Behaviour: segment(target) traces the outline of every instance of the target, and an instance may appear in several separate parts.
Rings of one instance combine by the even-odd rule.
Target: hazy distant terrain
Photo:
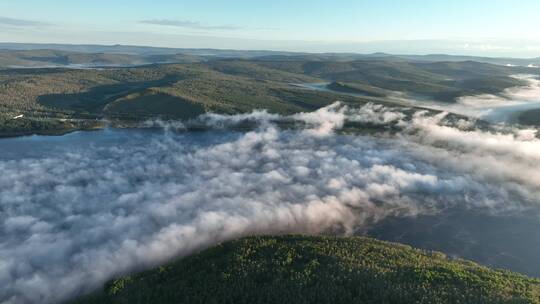
[[[260,58],[276,60],[337,61],[372,60],[426,62],[454,62],[473,61],[508,66],[540,66],[540,58],[523,59],[519,58],[498,58],[471,56],[460,56],[439,54],[425,55],[409,55],[378,53],[368,54],[342,53],[308,53],[256,50],[195,49],[183,48],[165,48],[141,46],[117,45],[106,46],[102,45],[45,44],[4,43],[0,43],[0,67],[15,66],[24,67],[47,66],[60,66],[72,64],[78,64],[82,66],[117,65],[136,65],[168,62],[172,63],[189,62],[220,58],[238,58],[247,59]]]
[[[518,74],[540,74],[540,69],[521,66],[507,66],[473,61],[469,58],[445,56],[394,56],[382,54],[365,55],[343,54],[305,54],[257,51],[199,50],[164,49],[143,47],[112,46],[19,45],[3,44],[4,48],[21,48],[25,50],[0,50],[0,66],[13,67],[0,70],[0,133],[8,136],[33,132],[54,133],[72,129],[101,127],[101,119],[131,121],[159,117],[166,119],[190,119],[203,112],[240,113],[261,109],[283,114],[316,109],[329,104],[338,99],[355,103],[374,101],[385,103],[400,103],[400,98],[455,103],[460,97],[490,94],[497,95],[510,88],[527,85],[526,81],[511,76]],[[314,92],[293,84],[328,83],[326,92]],[[47,46],[53,49],[36,49]]]
[[[18,50],[14,51],[6,50],[0,50],[0,68],[51,68],[56,67],[79,68],[116,67],[122,67],[144,65],[158,63],[175,63],[198,62],[204,59],[196,56],[180,54],[160,55],[151,55],[143,56],[127,54],[111,53],[87,53],[45,49],[43,50]]]

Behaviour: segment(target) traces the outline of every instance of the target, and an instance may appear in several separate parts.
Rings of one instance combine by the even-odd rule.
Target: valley
[[[340,61],[322,61],[316,57],[294,55],[289,57],[240,59],[213,59],[197,63],[163,64],[135,67],[87,69],[40,68],[36,69],[14,69],[0,70],[0,106],[3,110],[0,116],[0,135],[61,133],[70,130],[93,128],[109,124],[117,125],[154,118],[167,119],[191,119],[202,113],[244,113],[257,109],[266,109],[273,113],[286,114],[314,110],[339,100],[352,104],[361,105],[371,101],[379,103],[423,107],[452,111],[455,104],[463,97],[484,95],[497,96],[511,88],[528,85],[527,80],[512,77],[517,74],[539,75],[538,69],[523,67],[509,67],[469,61],[461,62],[410,62],[392,57],[374,60]],[[328,83],[328,86],[310,85],[306,89],[292,84]],[[527,110],[535,108],[529,104],[505,110]],[[532,123],[530,117],[525,122]]]

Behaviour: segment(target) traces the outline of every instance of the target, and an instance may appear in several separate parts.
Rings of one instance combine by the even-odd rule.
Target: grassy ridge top
[[[72,302],[81,304],[104,303],[540,303],[540,281],[514,273],[489,269],[467,261],[449,259],[442,253],[421,251],[408,246],[385,242],[363,237],[342,238],[338,237],[277,236],[247,238],[225,243],[165,266],[156,269],[117,279],[108,283],[103,291]]]

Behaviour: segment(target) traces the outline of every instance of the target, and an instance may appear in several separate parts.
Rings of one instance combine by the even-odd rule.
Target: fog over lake
[[[438,215],[450,210],[491,217],[527,214],[530,225],[536,225],[540,190],[540,143],[534,130],[511,128],[500,130],[477,129],[473,121],[449,119],[445,113],[437,114],[419,111],[408,116],[399,111],[372,104],[356,109],[337,103],[314,112],[285,116],[269,114],[263,111],[231,116],[209,114],[199,119],[209,130],[199,132],[183,131],[183,124],[156,122],[160,129],[108,129],[90,132],[78,132],[56,137],[31,136],[0,140],[0,302],[5,303],[29,303],[58,301],[98,288],[107,280],[119,275],[157,265],[225,240],[247,235],[274,233],[323,233],[352,234],[365,233],[378,226],[377,234],[386,235],[379,224],[391,219],[412,219]],[[353,132],[345,133],[347,123],[376,129],[375,135]],[[256,125],[252,130],[234,131],[230,127],[248,121]],[[302,127],[288,130],[279,126],[285,122],[300,123]]]

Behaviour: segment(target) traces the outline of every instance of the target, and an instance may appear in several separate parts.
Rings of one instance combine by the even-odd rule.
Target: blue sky
[[[0,0],[0,42],[30,42],[128,44],[181,47],[203,47],[249,49],[274,49],[298,51],[334,51],[367,52],[380,51],[398,53],[442,53],[525,57],[540,56],[540,38],[537,34],[540,24],[540,0],[452,0],[373,0],[311,1],[299,0],[247,1],[243,0],[213,1],[204,0],[188,1],[95,0],[91,1],[63,0]]]

